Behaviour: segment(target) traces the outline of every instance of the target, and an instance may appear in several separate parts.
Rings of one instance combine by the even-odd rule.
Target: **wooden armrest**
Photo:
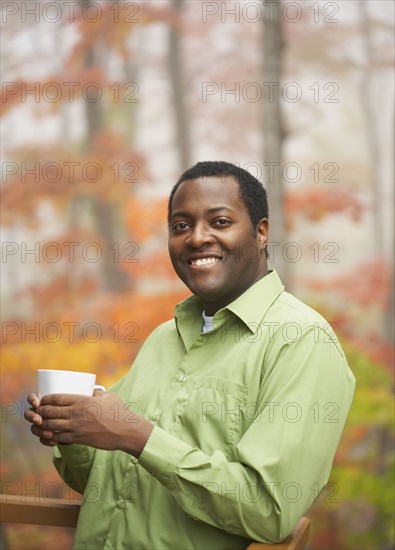
[[[293,531],[285,540],[279,543],[275,544],[271,544],[252,542],[245,550],[304,550],[307,543],[309,537],[310,521],[307,517],[302,517]]]
[[[80,508],[80,502],[70,502],[65,500],[55,499],[54,500],[31,497],[27,496],[9,495],[2,494],[0,497],[0,517],[2,522],[6,522],[53,526],[72,527],[76,527]]]
[[[10,495],[0,494],[0,517],[2,522],[6,522],[52,526],[71,527],[76,528],[81,503],[57,499],[53,500],[26,496]],[[307,517],[302,517],[295,528],[292,534],[280,543],[274,544],[269,544],[253,542],[249,544],[246,550],[304,550],[308,540],[309,534],[310,521]]]

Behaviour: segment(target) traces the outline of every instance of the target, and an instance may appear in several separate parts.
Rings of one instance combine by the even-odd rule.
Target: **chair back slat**
[[[310,521],[307,517],[302,517],[293,531],[284,541],[274,544],[252,542],[245,550],[304,550],[308,542],[310,526]]]
[[[53,499],[45,499],[26,496],[8,495],[2,494],[0,497],[0,519],[3,522],[68,527],[76,528],[81,502],[70,502],[65,500]],[[245,550],[304,550],[309,536],[310,521],[307,517],[302,517],[291,535],[281,542],[276,544],[271,544],[252,542]]]
[[[76,527],[80,508],[80,502],[72,502],[56,499],[45,499],[28,496],[6,495],[1,495],[0,506],[0,517],[2,522],[57,526],[68,527]]]

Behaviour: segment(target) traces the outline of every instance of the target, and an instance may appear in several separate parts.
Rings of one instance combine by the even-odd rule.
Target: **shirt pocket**
[[[211,376],[194,377],[190,376],[184,390],[177,396],[176,401],[174,422],[171,431],[189,444],[197,447],[207,454],[210,454],[216,450],[221,450],[229,458],[234,457],[234,449],[246,429],[245,424],[244,411],[248,398],[248,387],[242,384],[227,379]]]

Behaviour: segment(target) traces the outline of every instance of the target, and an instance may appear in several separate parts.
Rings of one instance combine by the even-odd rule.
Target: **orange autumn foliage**
[[[319,221],[329,214],[338,213],[345,213],[355,222],[360,220],[363,210],[363,206],[354,193],[346,189],[335,187],[329,189],[315,186],[313,187],[306,187],[292,191],[288,191],[286,195],[285,205],[287,216],[287,223],[291,226],[296,216],[301,216],[306,218],[311,221]]]
[[[125,215],[127,227],[130,233],[138,241],[142,242],[155,236],[164,236],[166,229],[165,225],[167,218],[167,197],[159,200],[144,200],[135,196],[130,196],[125,205]]]
[[[336,292],[337,295],[341,295],[347,300],[366,306],[375,304],[384,309],[388,309],[392,279],[392,271],[389,265],[381,260],[375,259],[363,263],[350,273],[341,274],[329,280],[318,279],[309,279],[308,284],[312,290],[322,292]]]

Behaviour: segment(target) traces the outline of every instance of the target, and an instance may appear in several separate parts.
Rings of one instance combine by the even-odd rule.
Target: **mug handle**
[[[94,391],[97,390],[106,391],[106,388],[104,386],[100,385],[94,385]]]

